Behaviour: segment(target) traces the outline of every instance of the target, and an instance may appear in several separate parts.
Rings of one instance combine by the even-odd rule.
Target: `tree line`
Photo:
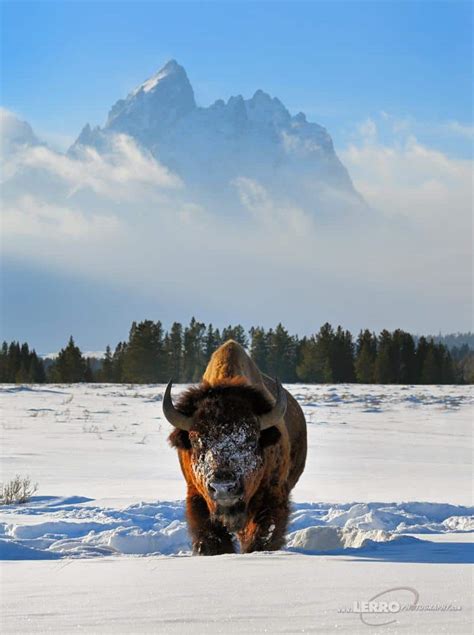
[[[119,342],[114,351],[108,345],[102,359],[86,358],[71,337],[68,343],[55,358],[42,360],[26,343],[3,343],[0,354],[0,383],[64,383],[87,382],[140,383],[164,383],[171,378],[178,383],[198,382],[213,352],[225,341],[232,338],[249,350],[251,356],[263,373],[279,377],[283,382],[330,383],[433,384],[474,383],[474,353],[466,344],[450,352],[445,345],[430,338],[416,337],[400,329],[391,332],[383,329],[378,335],[369,330],[362,330],[355,340],[349,331],[326,323],[313,336],[300,338],[290,334],[281,323],[274,328],[252,327],[248,332],[240,325],[227,327],[221,330],[193,319],[186,327],[176,321],[167,332],[160,321],[147,320],[132,324],[127,341]]]
[[[9,346],[7,342],[3,342],[0,354],[0,383],[43,383],[47,381],[44,362],[36,353],[35,350],[30,350],[28,343],[11,342]]]

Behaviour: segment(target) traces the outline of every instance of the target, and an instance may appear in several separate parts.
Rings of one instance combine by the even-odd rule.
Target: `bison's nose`
[[[218,502],[230,504],[238,501],[242,491],[240,484],[233,481],[219,481],[215,480],[208,485],[209,492],[212,498]]]

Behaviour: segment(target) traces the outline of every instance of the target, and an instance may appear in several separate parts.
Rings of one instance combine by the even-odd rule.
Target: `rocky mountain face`
[[[79,151],[81,146],[92,146],[100,152],[106,152],[114,135],[118,133],[129,135],[143,148],[183,179],[189,186],[202,189],[208,187],[226,189],[238,176],[254,179],[280,194],[289,194],[297,202],[303,200],[317,209],[328,190],[337,192],[360,202],[347,171],[336,155],[330,135],[322,126],[308,121],[302,112],[292,116],[279,99],[259,90],[249,99],[244,99],[241,95],[230,97],[227,102],[219,100],[207,107],[201,107],[196,104],[193,90],[184,68],[172,59],[157,73],[115,104],[110,110],[106,124],[102,127],[92,128],[87,124],[69,151],[73,155]]]

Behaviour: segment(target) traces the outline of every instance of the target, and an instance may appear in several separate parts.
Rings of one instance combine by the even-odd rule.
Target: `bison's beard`
[[[241,531],[245,527],[246,521],[246,507],[244,502],[240,501],[230,506],[220,506],[218,505],[214,515],[226,528],[229,532],[234,533]]]

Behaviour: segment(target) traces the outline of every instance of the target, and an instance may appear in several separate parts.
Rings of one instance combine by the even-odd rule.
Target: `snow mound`
[[[95,506],[89,498],[69,496],[64,498],[37,497],[25,505],[0,507],[0,559],[22,559],[89,558],[108,555],[188,555],[191,549],[185,518],[185,507],[182,501],[167,502],[161,501],[136,503],[123,508]],[[394,542],[420,541],[405,534],[456,533],[472,531],[474,527],[474,508],[444,504],[416,502],[396,503],[369,502],[340,504],[294,503],[288,526],[287,546],[289,550],[311,553],[372,550]]]
[[[387,503],[379,502],[370,502],[368,503],[351,503],[334,505],[328,504],[295,504],[295,510],[291,516],[289,529],[294,531],[310,526],[324,526],[338,527],[346,530],[355,529],[368,532],[377,530],[399,534],[462,532],[473,531],[474,525],[474,507],[438,503],[418,502]]]
[[[117,551],[124,554],[140,554],[144,555],[152,553],[169,554],[176,554],[189,552],[190,547],[187,529],[183,522],[173,521],[165,528],[158,531],[151,531],[145,532],[135,528],[131,530],[123,529],[112,531],[107,541],[110,546]]]
[[[444,520],[442,524],[449,530],[460,532],[474,532],[474,518],[471,516],[454,516],[448,518]]]
[[[337,551],[343,549],[358,549],[368,547],[374,542],[386,542],[400,538],[394,534],[380,530],[367,531],[356,529],[343,529],[336,527],[330,527],[313,526],[294,532],[288,536],[287,546],[292,549],[305,552],[314,552]]]

